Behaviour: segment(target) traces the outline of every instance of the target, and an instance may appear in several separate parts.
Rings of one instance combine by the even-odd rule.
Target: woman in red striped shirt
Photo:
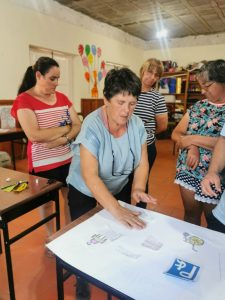
[[[63,94],[56,91],[60,76],[60,70],[59,65],[54,59],[47,57],[40,57],[33,66],[28,67],[18,91],[18,95],[13,105],[11,113],[18,120],[28,139],[28,145],[27,152],[28,158],[29,172],[38,176],[61,181],[66,185],[66,180],[72,156],[70,146],[70,142],[76,137],[80,130],[81,123],[71,101]],[[45,218],[52,210],[52,203],[41,206],[41,213]],[[49,237],[54,232],[53,221],[47,222],[47,232]],[[67,201],[67,197],[64,197],[65,201],[65,213],[66,223],[70,221]],[[66,188],[62,188],[63,195],[66,196]]]

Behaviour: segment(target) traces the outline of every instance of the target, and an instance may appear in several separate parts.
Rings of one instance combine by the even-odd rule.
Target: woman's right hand
[[[120,205],[119,205],[112,211],[110,211],[113,216],[121,223],[127,227],[130,228],[142,229],[146,227],[146,223],[139,218],[139,217],[141,214],[141,212],[133,211]]]
[[[212,186],[213,184],[215,187],[216,191],[221,192],[221,184],[219,175],[213,172],[208,172],[206,176],[205,176],[201,182],[201,186],[203,194],[208,195],[212,197],[216,197],[217,195],[215,191],[213,191]]]
[[[199,150],[197,146],[191,145],[188,151],[186,160],[186,164],[190,169],[195,170],[197,167],[199,163],[200,159],[200,155]]]

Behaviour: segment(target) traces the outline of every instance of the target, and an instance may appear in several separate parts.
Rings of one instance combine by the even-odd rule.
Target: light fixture
[[[157,38],[159,39],[167,37],[168,32],[166,31],[168,30],[163,29],[162,30],[157,32],[156,35]]]

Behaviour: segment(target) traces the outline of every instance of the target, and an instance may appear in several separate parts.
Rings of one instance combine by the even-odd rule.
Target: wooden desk
[[[14,146],[14,141],[20,139],[25,138],[26,136],[24,132],[21,128],[12,128],[10,129],[5,129],[8,131],[1,132],[0,130],[0,142],[5,142],[10,141],[11,143],[11,148],[12,158],[14,170],[16,169],[15,155]]]
[[[58,192],[62,185],[62,182],[56,182],[49,184],[47,179],[16,171],[3,168],[0,167],[0,187],[5,186],[11,182],[6,182],[6,178],[10,178],[12,182],[22,180],[28,180],[28,189],[25,190],[19,193],[13,192],[6,192],[0,189],[0,227],[3,231],[3,236],[5,252],[10,297],[11,300],[16,300],[15,296],[12,261],[10,246],[15,242],[24,236],[36,229],[50,220],[54,218],[56,219],[56,230],[60,230],[60,220],[59,199]],[[28,227],[27,229],[12,237],[9,237],[8,224],[11,221],[52,200],[55,202],[55,212],[33,225]]]
[[[97,214],[83,222],[78,226],[73,222],[74,228],[67,231],[63,230],[57,233],[57,237],[48,244],[48,248],[56,254],[58,294],[58,300],[64,300],[63,285],[63,268],[81,277],[109,293],[121,299],[149,300],[162,299],[174,300],[225,299],[225,234],[209,230],[165,215],[150,211],[138,209],[143,212],[142,218],[147,222],[147,227],[143,230],[128,229],[114,220],[106,210],[102,210]],[[183,280],[166,274],[174,263],[181,278],[184,273]],[[194,266],[200,266],[199,272],[193,282],[185,279],[192,277]],[[186,268],[186,262],[193,264],[193,268]],[[176,260],[180,260],[183,265],[176,265]],[[85,214],[82,219],[88,218],[90,214]],[[137,210],[134,206],[129,208]]]

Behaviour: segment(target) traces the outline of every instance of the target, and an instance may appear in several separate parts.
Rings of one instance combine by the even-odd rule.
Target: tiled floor
[[[46,237],[43,225],[42,227],[18,241],[12,245],[12,255],[14,274],[16,297],[17,300],[57,300],[56,287],[56,280],[55,263],[54,258],[48,258],[45,254],[45,248],[44,246]],[[175,166],[176,158],[172,153],[173,143],[168,140],[161,140],[157,142],[158,156],[151,173],[150,186],[151,192],[158,200],[158,204],[154,209],[159,212],[178,218],[182,219],[183,211],[178,187],[172,182],[175,174]],[[10,233],[13,234],[20,231],[27,224],[39,219],[39,215],[37,210],[36,210],[18,219],[10,224]],[[9,298],[4,253],[0,257],[0,300],[8,300]],[[71,278],[65,282],[65,300],[74,300],[74,278]],[[92,287],[92,300],[102,300],[107,298],[105,293],[96,288]],[[26,160],[17,161],[17,169],[21,171],[26,171]]]

